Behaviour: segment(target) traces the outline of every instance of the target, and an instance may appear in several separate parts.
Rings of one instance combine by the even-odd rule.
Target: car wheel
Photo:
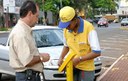
[[[0,81],[1,81],[2,77],[2,73],[0,73]]]
[[[99,25],[98,26],[99,28]]]
[[[95,76],[94,81],[97,81],[97,77],[96,78]]]
[[[105,26],[106,27],[108,27],[107,23]]]
[[[101,74],[97,75],[94,77],[94,81],[98,81],[97,80],[100,75]]]

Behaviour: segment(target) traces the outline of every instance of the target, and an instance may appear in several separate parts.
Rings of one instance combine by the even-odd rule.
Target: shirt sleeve
[[[101,51],[98,38],[97,33],[95,30],[93,30],[89,32],[88,40],[91,48],[93,52],[97,53],[101,53]]]
[[[24,37],[26,36],[18,35],[20,36],[16,36],[14,40],[16,40],[14,43],[14,47],[16,48],[14,48],[16,52],[18,59],[23,65],[24,66],[25,66],[29,63],[30,63],[33,58],[33,56],[30,51],[31,51],[29,43],[27,39],[27,38]]]
[[[63,33],[63,42],[64,46],[68,47],[67,42],[66,44],[66,39]]]

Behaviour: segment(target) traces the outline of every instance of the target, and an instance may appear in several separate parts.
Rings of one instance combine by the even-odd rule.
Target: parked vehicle
[[[101,17],[95,17],[93,20],[94,23],[95,21],[96,25]]]
[[[112,23],[116,18],[117,20],[117,16],[116,15],[107,14],[103,16],[103,17],[107,19],[109,23]]]
[[[119,19],[118,18],[113,21],[115,23],[119,23]]]
[[[121,22],[121,26],[127,26],[128,24],[128,18],[123,18]]]
[[[63,47],[63,30],[58,28],[59,27],[47,26],[36,26],[32,28],[33,32],[33,36],[34,38],[39,51],[40,52],[46,52],[50,54],[50,59],[49,61],[44,63],[44,71],[45,79],[48,80],[55,80],[57,81],[62,80],[66,80],[65,73],[63,72],[58,72],[58,65],[57,63]],[[1,44],[0,47],[0,64],[1,62],[0,71],[0,76],[3,73],[13,75],[15,75],[15,73],[13,69],[9,66],[9,53],[8,42],[6,39],[6,46],[5,44]],[[96,67],[95,72],[95,76],[101,75],[100,74],[101,70],[101,66],[102,64],[100,58],[101,57],[97,57],[94,61]]]
[[[103,26],[108,27],[108,22],[106,18],[100,18],[97,24],[98,24],[98,28],[99,27]]]
[[[86,20],[93,24],[93,20],[89,18],[87,19]]]

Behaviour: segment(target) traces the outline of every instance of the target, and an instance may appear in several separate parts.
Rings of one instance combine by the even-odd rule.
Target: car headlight
[[[100,57],[98,57],[93,60],[96,62],[101,61]]]

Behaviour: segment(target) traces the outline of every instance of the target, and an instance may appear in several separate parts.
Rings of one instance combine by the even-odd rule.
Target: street
[[[128,51],[127,52],[128,46],[128,30],[124,30],[120,29],[120,23],[111,23],[108,28],[102,27],[98,28],[95,23],[94,25],[97,31],[101,47],[102,51],[102,55],[99,57],[101,57],[102,65],[102,69],[101,74],[107,69],[111,66],[112,62],[113,64],[115,60],[119,58],[122,54],[126,54]],[[3,79],[1,80],[4,81],[14,81],[13,79],[15,78],[11,76],[11,77],[8,75],[4,75]],[[6,36],[4,35],[9,35],[7,34],[1,34],[0,32],[0,38]]]
[[[123,54],[126,54],[128,51],[127,52],[128,46],[127,47],[128,43],[128,31],[126,30],[122,30],[121,31],[119,22],[118,24],[111,23],[108,28],[96,28],[98,34],[101,47],[102,51],[101,59],[102,63],[102,70],[101,74],[107,69],[111,66],[111,64]]]

